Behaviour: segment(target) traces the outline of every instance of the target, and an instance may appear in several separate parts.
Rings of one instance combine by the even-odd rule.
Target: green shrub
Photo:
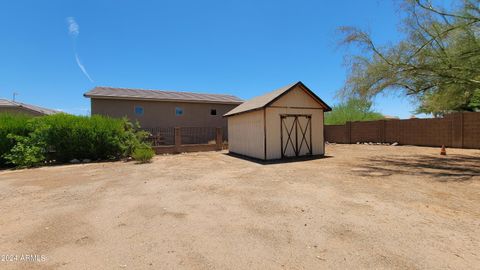
[[[86,117],[88,116],[78,116],[63,114],[57,114],[32,119],[29,123],[32,130],[43,129],[43,137],[50,153],[50,157],[59,162],[67,162],[73,159],[89,159],[93,160],[104,159],[114,159],[122,156],[122,139],[125,135],[124,125],[122,120],[98,116]]]
[[[123,118],[122,120],[124,124],[125,133],[122,141],[123,149],[123,156],[127,157],[133,155],[135,149],[141,147],[145,147],[149,148],[151,145],[146,144],[146,140],[150,134],[148,132],[139,130],[140,126],[138,122],[134,123],[129,122],[127,118]]]
[[[140,147],[149,147],[144,143],[147,133],[138,130],[138,125],[133,125],[125,119],[116,119],[100,116],[77,116],[65,114],[52,115],[32,118],[26,118],[18,116],[4,116],[6,121],[0,121],[1,125],[9,128],[0,129],[1,165],[7,163],[17,166],[27,167],[36,165],[44,161],[63,163],[68,162],[73,159],[107,160],[130,156],[134,150]]]
[[[140,163],[147,163],[151,161],[155,154],[154,150],[150,147],[146,146],[142,146],[135,149],[132,155],[133,158]]]
[[[348,100],[333,107],[331,112],[325,113],[325,119],[324,121],[326,125],[342,125],[349,121],[368,121],[384,119],[384,116],[380,113],[373,111],[372,106],[372,102],[365,100],[352,98]]]
[[[44,151],[45,147],[43,145],[36,142],[34,137],[28,137],[9,134],[7,137],[16,141],[16,144],[10,149],[9,153],[5,154],[4,157],[7,162],[21,168],[26,167],[32,167],[41,164],[45,159]]]
[[[5,166],[8,161],[2,156],[9,152],[13,148],[17,141],[12,137],[8,137],[9,134],[12,134],[20,136],[27,136],[29,132],[27,125],[28,120],[31,119],[31,116],[16,114],[0,113],[0,167]]]

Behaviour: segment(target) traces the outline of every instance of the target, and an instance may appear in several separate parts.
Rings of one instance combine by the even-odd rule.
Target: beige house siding
[[[133,121],[138,120],[141,126],[145,128],[162,127],[227,127],[227,120],[221,116],[238,105],[232,104],[220,104],[198,103],[159,101],[133,100],[122,100],[91,98],[91,111],[92,115],[97,114],[118,118],[127,116],[126,117]],[[143,115],[139,115],[135,114],[135,106],[139,106],[143,108]],[[182,108],[184,115],[176,115],[175,111],[177,107]],[[211,109],[216,109],[217,115],[211,115]]]
[[[256,158],[264,159],[264,109],[250,112],[229,117],[228,120],[229,148],[229,152],[245,155]]]
[[[15,107],[0,107],[0,113],[5,113],[18,114],[22,114],[34,116],[40,116],[44,115],[44,114],[31,110],[25,108]]]

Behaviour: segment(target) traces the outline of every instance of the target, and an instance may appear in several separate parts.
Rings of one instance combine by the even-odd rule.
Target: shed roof
[[[61,112],[59,111],[45,108],[34,105],[22,103],[20,102],[12,101],[5,99],[0,99],[0,107],[15,108],[24,108],[28,110],[36,112],[41,114],[48,115],[59,113]]]
[[[247,101],[236,107],[223,116],[231,116],[255,110],[261,109],[268,106],[279,98],[293,89],[297,86],[301,87],[314,99],[321,104],[325,111],[329,111],[332,109],[314,93],[300,81],[286,86],[285,86],[270,92],[264,95],[253,98]]]
[[[92,98],[115,99],[126,99],[143,100],[166,101],[176,101],[198,103],[210,103],[233,104],[239,104],[244,101],[234,95],[216,94],[211,94],[197,93],[173,91],[153,90],[106,87],[96,87],[83,95],[86,97]]]

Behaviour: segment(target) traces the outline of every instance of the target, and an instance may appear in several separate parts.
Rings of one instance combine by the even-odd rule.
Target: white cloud
[[[69,17],[66,19],[68,24],[68,28],[69,34],[75,38],[79,35],[79,26],[75,20],[74,17]]]

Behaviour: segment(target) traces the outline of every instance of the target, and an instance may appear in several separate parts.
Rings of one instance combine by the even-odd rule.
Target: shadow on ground
[[[386,176],[395,174],[410,175],[422,175],[434,178],[436,181],[444,182],[467,181],[480,176],[480,157],[461,155],[435,156],[428,155],[418,155],[407,157],[398,156],[386,157],[374,157],[362,160],[362,165],[356,170],[360,176]]]
[[[224,153],[225,155],[241,159],[263,165],[281,164],[286,163],[301,162],[305,161],[321,159],[330,158],[333,156],[323,155],[318,155],[308,156],[296,157],[280,159],[272,160],[267,160],[267,161],[246,156],[238,154],[232,153]]]

